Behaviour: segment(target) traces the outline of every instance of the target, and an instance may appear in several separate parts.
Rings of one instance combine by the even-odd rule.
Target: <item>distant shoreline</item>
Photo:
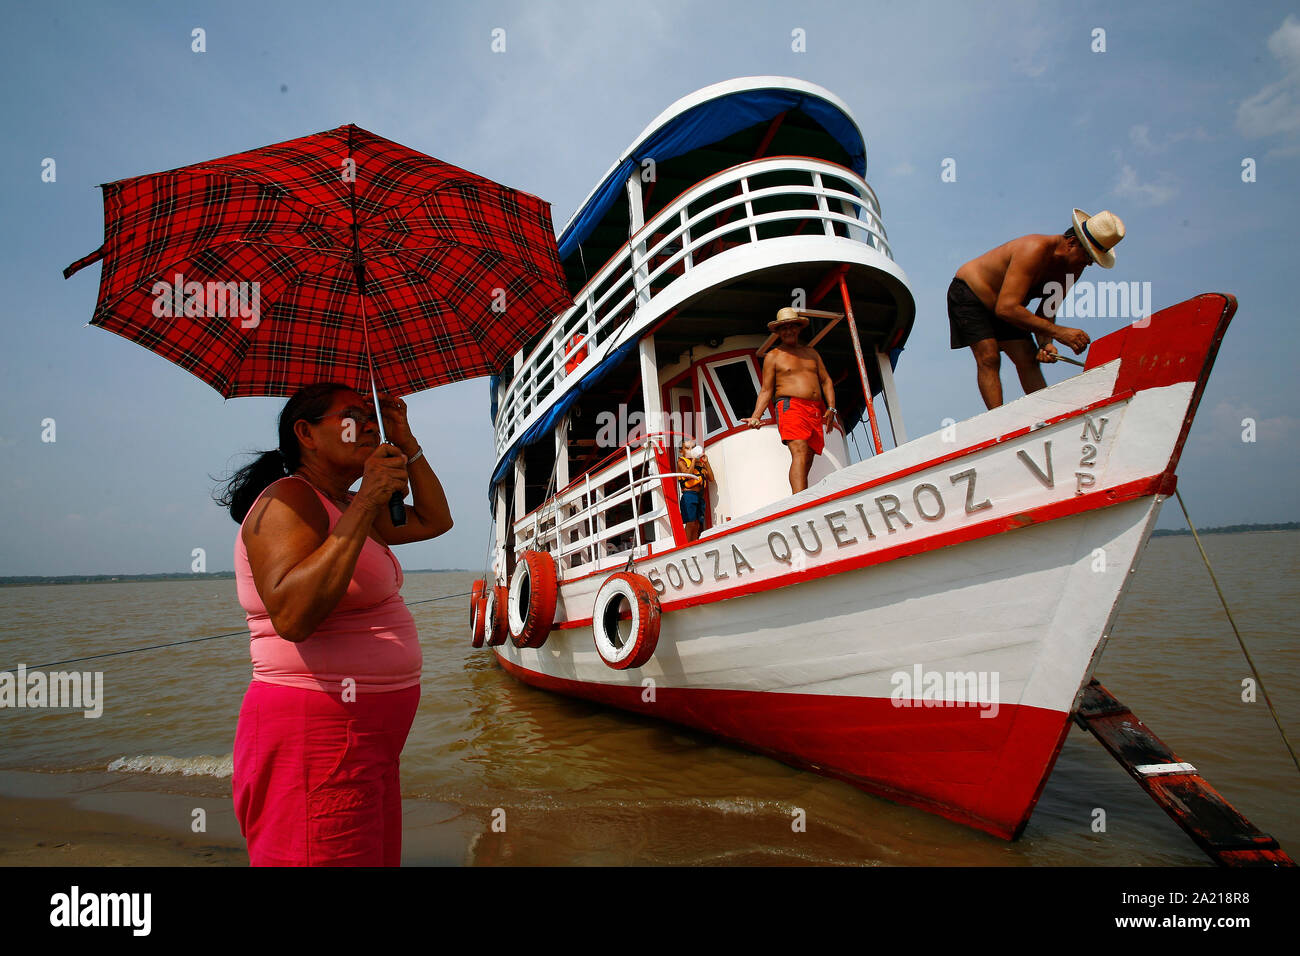
[[[1283,523],[1238,525],[1203,528],[1196,529],[1198,535],[1238,533],[1300,530],[1300,522],[1287,522]],[[1152,537],[1181,536],[1190,536],[1192,532],[1186,528],[1174,530],[1159,529],[1152,532]]]
[[[129,583],[233,579],[234,571],[205,573],[183,573],[68,575],[0,576],[0,587],[101,583]],[[1285,522],[1264,524],[1243,524],[1196,529],[1199,535],[1290,531],[1300,530],[1300,522]],[[404,574],[431,573],[470,573],[476,569],[450,568],[430,569],[405,569]],[[1152,532],[1152,538],[1191,535],[1191,531],[1187,528],[1174,530],[1158,529]]]
[[[177,573],[74,575],[0,576],[0,587],[102,583],[131,583],[212,580],[233,580],[235,576],[233,571],[205,573]],[[472,569],[452,568],[448,569],[414,569],[404,570],[404,574],[431,573],[469,573]]]
[[[234,571],[205,573],[183,573],[68,575],[0,576],[0,587],[101,583],[129,583],[233,579]],[[1197,529],[1199,535],[1287,531],[1300,530],[1300,521],[1262,524],[1241,524]],[[470,573],[476,569],[452,568],[430,569],[407,569],[404,574],[429,573]],[[1191,535],[1191,530],[1185,528],[1176,530],[1158,529],[1152,532],[1152,538]]]

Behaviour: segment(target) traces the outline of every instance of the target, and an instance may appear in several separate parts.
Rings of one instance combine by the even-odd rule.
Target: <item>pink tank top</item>
[[[342,692],[345,678],[352,678],[358,693],[398,691],[420,683],[422,654],[414,621],[399,592],[404,579],[400,565],[389,548],[368,537],[360,553],[350,584],[333,612],[319,626],[313,634],[298,644],[279,637],[255,585],[242,535],[242,527],[236,538],[234,559],[238,598],[246,613],[251,638],[250,645],[254,681],[336,693]],[[342,513],[333,502],[313,486],[329,517],[329,531],[333,530]],[[280,480],[306,480],[295,477]]]

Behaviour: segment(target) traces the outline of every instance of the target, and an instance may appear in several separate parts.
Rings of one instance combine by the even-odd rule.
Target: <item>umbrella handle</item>
[[[406,511],[401,492],[395,491],[389,501],[389,514],[393,527],[403,527],[406,523]]]

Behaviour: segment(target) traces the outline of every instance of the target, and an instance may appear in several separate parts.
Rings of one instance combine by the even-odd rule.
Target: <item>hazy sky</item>
[[[210,499],[213,480],[244,460],[239,452],[272,446],[280,399],[223,399],[191,375],[110,332],[86,327],[98,294],[98,265],[64,281],[60,269],[103,242],[101,183],[179,166],[354,122],[386,137],[543,197],[559,228],[632,137],[676,98],[717,81],[745,75],[789,75],[819,83],[846,101],[861,126],[890,241],[918,301],[918,320],[897,374],[908,430],[914,437],[981,411],[970,352],[950,352],[943,295],[960,263],[1015,235],[1066,229],[1072,207],[1118,212],[1129,228],[1113,272],[1088,278],[1149,282],[1157,309],[1207,290],[1234,293],[1240,301],[1179,469],[1182,492],[1199,526],[1300,519],[1294,294],[1300,183],[1300,22],[1293,4],[881,3],[376,3],[53,3],[10,6],[0,47],[5,96],[0,374],[0,575],[189,571],[193,548],[205,549],[208,570],[230,570],[236,525]],[[411,400],[413,427],[449,490],[457,527],[442,539],[400,549],[405,567],[482,567],[489,526],[485,486],[492,464],[486,378],[420,394]],[[1121,322],[1078,321],[1095,339]],[[1183,526],[1176,504],[1168,504],[1160,526]],[[206,33],[206,53],[190,50],[195,27]],[[505,29],[506,51],[491,51],[495,28]],[[947,158],[955,160],[956,182],[940,180]],[[56,181],[41,181],[45,159],[55,160]],[[806,53],[791,49],[795,29],[805,31]],[[1253,419],[1256,441],[1244,443],[1242,419]],[[55,420],[55,442],[41,441],[45,419]],[[1246,158],[1254,159],[1255,182],[1242,181]],[[1007,367],[1008,398],[1020,394]],[[1049,368],[1049,383],[1070,373]]]

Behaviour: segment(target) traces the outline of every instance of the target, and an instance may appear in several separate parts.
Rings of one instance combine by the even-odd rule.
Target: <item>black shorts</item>
[[[983,339],[994,339],[1000,342],[1022,340],[1034,343],[1034,336],[1029,331],[1003,320],[985,306],[963,280],[954,277],[948,290],[947,301],[950,324],[950,344],[952,349],[966,348]]]

